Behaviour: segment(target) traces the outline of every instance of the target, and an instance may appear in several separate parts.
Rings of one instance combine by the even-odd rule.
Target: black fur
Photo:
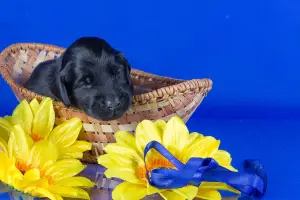
[[[67,106],[74,106],[81,109],[87,114],[95,118],[102,120],[113,120],[121,117],[127,110],[131,103],[133,93],[130,77],[130,73],[131,69],[126,59],[118,51],[114,49],[104,40],[94,37],[85,37],[77,40],[57,59],[44,62],[38,65],[26,83],[25,87],[39,94],[53,98],[61,101]]]

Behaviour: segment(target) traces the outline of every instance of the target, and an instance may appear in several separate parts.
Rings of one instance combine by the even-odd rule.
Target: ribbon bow
[[[244,164],[244,173],[233,172],[221,166],[212,158],[190,158],[188,162],[185,165],[172,155],[163,145],[156,141],[151,141],[146,145],[144,152],[144,159],[146,164],[146,157],[148,152],[152,149],[156,150],[176,167],[176,169],[164,168],[158,168],[148,171],[147,166],[146,167],[149,183],[154,187],[161,189],[168,189],[181,188],[187,185],[191,185],[199,187],[202,181],[209,182],[222,182],[240,191],[242,195],[262,198],[265,192],[267,185],[267,176],[261,164],[256,160],[246,160]]]

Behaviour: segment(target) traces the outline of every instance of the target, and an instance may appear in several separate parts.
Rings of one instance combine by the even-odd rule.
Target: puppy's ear
[[[71,103],[70,102],[69,96],[67,90],[67,78],[70,65],[70,63],[68,63],[64,66],[62,66],[60,70],[58,75],[57,86],[58,91],[57,91],[60,98],[66,106],[70,106]]]
[[[122,53],[119,53],[118,55],[121,59],[124,65],[128,68],[130,74],[131,70],[131,67],[128,61]]]

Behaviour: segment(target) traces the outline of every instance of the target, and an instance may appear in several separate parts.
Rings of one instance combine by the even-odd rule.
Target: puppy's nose
[[[119,107],[121,104],[119,99],[107,99],[105,102],[105,107],[110,110],[113,110]]]

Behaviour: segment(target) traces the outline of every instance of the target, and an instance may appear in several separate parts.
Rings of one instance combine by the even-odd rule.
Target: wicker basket
[[[88,116],[78,109],[65,107],[61,102],[54,102],[54,107],[56,115],[56,125],[74,117],[78,117],[82,120],[84,129],[80,135],[80,139],[88,141],[92,143],[93,147],[92,151],[85,153],[83,161],[90,163],[95,163],[98,156],[104,153],[103,148],[106,144],[115,142],[114,133],[120,129],[134,133],[135,128],[139,122],[145,119],[153,120],[162,119],[167,120],[173,116],[177,115],[185,121],[187,121],[206,95],[212,89],[212,81],[209,79],[205,79],[185,81],[155,75],[136,70],[132,70],[131,76],[135,95],[133,99],[132,105],[126,114],[118,120],[110,121],[100,121]],[[65,49],[56,46],[30,43],[24,44],[17,44],[7,47],[0,55],[0,71],[5,81],[9,84],[18,100],[26,99],[29,101],[36,97],[40,102],[43,97],[26,89],[22,86],[28,78],[36,66],[41,62],[58,57]]]

